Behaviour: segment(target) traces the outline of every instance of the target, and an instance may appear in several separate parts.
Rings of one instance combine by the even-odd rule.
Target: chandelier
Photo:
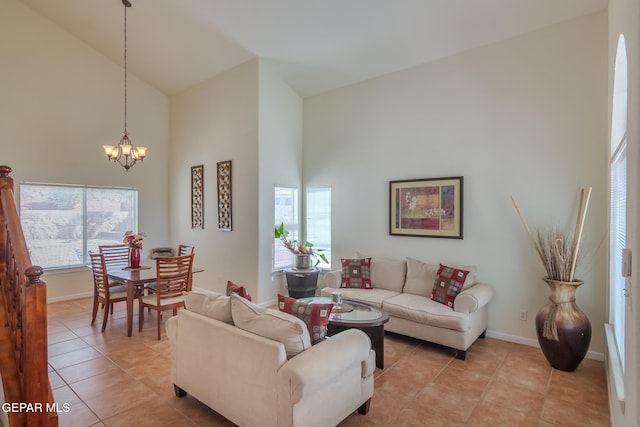
[[[121,0],[124,6],[124,130],[123,135],[117,146],[109,145],[103,145],[104,152],[108,159],[118,163],[128,171],[137,161],[142,161],[146,155],[147,147],[135,147],[130,141],[127,130],[127,9],[133,5],[127,0]]]

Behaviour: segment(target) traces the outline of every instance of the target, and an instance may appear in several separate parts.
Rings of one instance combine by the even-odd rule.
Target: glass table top
[[[342,305],[335,305],[330,316],[330,320],[354,322],[370,322],[382,318],[383,314],[378,308],[353,301],[347,300],[343,300]],[[305,298],[300,298],[299,301],[311,304],[323,304],[332,303],[332,299],[328,297],[309,297]],[[336,310],[341,312],[333,312]]]

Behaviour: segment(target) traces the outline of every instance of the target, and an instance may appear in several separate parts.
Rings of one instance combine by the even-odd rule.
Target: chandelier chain
[[[124,13],[124,128],[125,134],[127,131],[127,9],[128,7],[125,2]]]

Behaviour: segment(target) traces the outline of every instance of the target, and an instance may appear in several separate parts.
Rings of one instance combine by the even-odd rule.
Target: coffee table
[[[389,319],[389,314],[385,311],[379,308],[362,303],[350,300],[343,300],[342,305],[334,305],[329,321],[327,335],[331,336],[348,329],[355,328],[364,332],[369,336],[372,346],[376,354],[376,366],[380,369],[384,369],[384,325]],[[331,298],[325,297],[300,298],[299,301],[309,303],[332,303]]]

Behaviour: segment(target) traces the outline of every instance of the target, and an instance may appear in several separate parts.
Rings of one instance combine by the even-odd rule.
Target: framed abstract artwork
[[[204,229],[204,206],[203,202],[204,192],[203,186],[204,182],[204,178],[203,165],[200,165],[191,167],[191,227],[194,229]]]
[[[435,178],[395,181],[390,182],[390,214],[389,235],[395,235],[463,239],[463,177],[459,177]]]
[[[217,188],[218,210],[218,230],[223,231],[232,231],[232,202],[231,181],[232,177],[231,172],[231,160],[216,163],[217,165]]]

